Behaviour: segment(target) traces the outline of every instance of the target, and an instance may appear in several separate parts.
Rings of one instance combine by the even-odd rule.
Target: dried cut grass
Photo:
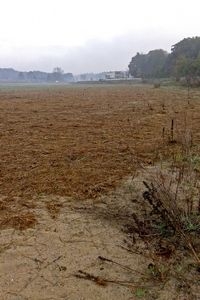
[[[8,207],[8,205],[5,200],[0,200],[0,211],[3,211],[7,209]]]
[[[36,226],[37,220],[34,214],[35,213],[29,212],[23,213],[10,213],[5,215],[2,219],[0,223],[0,228],[14,228],[18,230],[24,230],[28,228]]]
[[[53,201],[53,199],[51,202],[47,202],[46,205],[46,207],[51,217],[54,219],[57,217],[60,212],[60,211],[63,206],[63,204],[57,201]]]
[[[198,140],[200,104],[194,101],[193,107],[183,100],[187,96],[184,91],[169,91],[158,89],[137,88],[129,86],[118,86],[110,87],[100,86],[87,89],[83,87],[79,88],[37,89],[33,90],[1,91],[0,96],[1,140],[0,154],[1,158],[0,169],[1,194],[8,195],[26,197],[43,193],[47,195],[51,194],[72,196],[83,199],[89,197],[94,198],[116,187],[120,180],[134,171],[138,166],[132,163],[135,155],[147,164],[152,164],[160,152],[167,156],[173,146],[163,144],[162,129],[165,128],[166,135],[170,126],[171,118],[175,120],[175,130],[179,126],[183,111],[187,110],[190,123],[194,133],[194,143]],[[128,143],[134,154],[125,147]],[[165,115],[163,113],[163,102],[164,104]]]

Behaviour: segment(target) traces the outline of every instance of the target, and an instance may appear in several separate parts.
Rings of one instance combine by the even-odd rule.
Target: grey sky
[[[200,35],[200,20],[199,16],[200,4],[199,0],[182,1],[170,0],[166,1],[150,0],[143,1],[127,0],[120,1],[114,0],[48,0],[0,0],[1,15],[0,22],[0,67],[12,67],[19,70],[39,70],[50,71],[56,66],[60,66],[67,72],[79,73],[86,72],[97,72],[108,70],[126,69],[131,58],[138,51],[146,52],[152,49],[161,48],[169,51],[171,46],[184,37]]]

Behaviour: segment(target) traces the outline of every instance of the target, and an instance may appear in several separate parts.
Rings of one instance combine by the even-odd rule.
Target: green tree
[[[129,65],[129,71],[131,75],[135,77],[150,78],[155,78],[164,77],[165,75],[165,66],[168,55],[169,54],[165,51],[161,49],[151,50],[148,54],[143,54],[137,53],[132,59]]]
[[[179,78],[183,76],[189,78],[195,78],[195,77],[200,75],[200,37],[195,37],[191,38],[186,38],[176,44],[172,46],[171,53],[168,58],[167,65],[168,70],[169,74],[173,75],[177,78]]]

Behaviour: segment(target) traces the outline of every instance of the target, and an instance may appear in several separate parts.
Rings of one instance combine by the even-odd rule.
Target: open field
[[[178,153],[182,144],[187,143],[188,132],[192,138],[193,153],[199,154],[200,140],[200,90],[193,90],[188,99],[187,90],[167,88],[155,89],[149,86],[118,85],[73,86],[0,88],[0,268],[4,273],[0,278],[0,298],[7,300],[42,299],[68,299],[72,300],[89,299],[135,299],[134,288],[110,286],[106,289],[89,282],[70,277],[72,273],[80,269],[94,273],[101,271],[104,276],[117,278],[122,275],[122,280],[135,280],[135,275],[121,272],[116,266],[112,272],[109,266],[96,263],[96,257],[100,255],[106,256],[135,268],[136,274],[144,271],[143,267],[150,263],[151,259],[125,252],[119,246],[124,236],[121,230],[131,216],[133,209],[138,210],[140,206],[132,207],[130,203],[135,198],[141,199],[141,182],[151,169],[156,168],[157,162],[166,161],[170,155]],[[150,293],[145,299],[197,299],[199,298],[180,298],[174,291],[173,282],[169,281],[166,290]],[[126,184],[139,171],[139,176],[136,185],[139,192]],[[173,133],[171,129],[172,119],[174,124]],[[17,229],[28,229],[22,232]],[[195,295],[196,286],[192,290]]]
[[[12,197],[32,197],[41,194],[52,195],[63,195],[79,197],[95,197],[113,187],[125,176],[130,174],[135,168],[133,151],[145,163],[152,163],[166,147],[166,140],[170,129],[172,117],[175,122],[175,134],[183,130],[185,126],[192,129],[194,142],[198,143],[200,138],[199,129],[200,104],[197,92],[188,106],[186,93],[181,91],[173,91],[128,87],[110,87],[62,88],[24,89],[13,90],[5,92],[0,92],[0,186],[2,195]],[[165,127],[165,140],[163,146],[163,127]]]

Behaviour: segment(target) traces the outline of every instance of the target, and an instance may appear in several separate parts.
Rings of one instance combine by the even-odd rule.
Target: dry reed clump
[[[179,248],[181,246],[187,248],[191,251],[195,258],[198,263],[200,263],[200,259],[194,246],[196,243],[198,247],[198,241],[197,241],[200,230],[200,222],[199,199],[194,196],[195,191],[190,191],[190,196],[188,199],[188,192],[187,188],[178,186],[179,183],[177,181],[177,185],[173,187],[174,191],[170,190],[170,186],[166,186],[162,183],[158,181],[155,181],[149,185],[145,182],[144,182],[146,190],[143,194],[143,198],[150,206],[152,209],[150,214],[156,216],[156,219],[153,218],[151,225],[160,238],[167,239],[171,238],[173,242],[175,248]],[[179,197],[178,195],[179,191],[181,193]],[[196,204],[196,200],[198,201]]]
[[[166,162],[162,162],[161,166],[156,166],[151,173],[147,174],[143,182],[145,189],[142,196],[132,202],[137,204],[137,213],[132,213],[132,222],[125,226],[125,231],[128,235],[129,239],[125,240],[125,249],[134,254],[136,253],[148,258],[150,263],[147,266],[147,271],[148,277],[145,282],[147,287],[152,280],[155,285],[159,284],[163,290],[167,282],[174,282],[174,293],[177,293],[177,297],[182,294],[182,287],[185,299],[199,299],[197,295],[199,290],[198,284],[200,269],[200,242],[199,238],[200,232],[200,158],[197,153],[196,149],[191,142],[192,139],[187,130],[181,134],[188,133],[180,139],[177,134],[177,140],[179,145],[172,154],[171,158]],[[151,292],[148,290],[148,298]]]
[[[193,150],[192,143],[187,130],[187,135],[182,138],[182,142],[178,152],[173,153],[172,159],[168,162],[168,166],[159,168],[157,172],[144,182],[145,190],[143,193],[144,207],[143,213],[140,215],[133,214],[134,224],[132,231],[137,233],[142,240],[149,240],[151,245],[153,245],[153,251],[159,255],[164,256],[169,258],[174,252],[182,251],[187,252],[189,250],[199,267],[200,265],[200,245],[199,241],[200,227],[200,159]]]

